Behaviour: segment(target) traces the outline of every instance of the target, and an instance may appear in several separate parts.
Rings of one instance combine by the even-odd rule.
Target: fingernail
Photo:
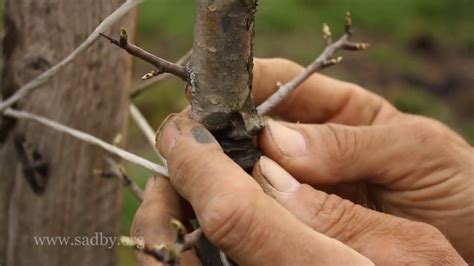
[[[295,130],[285,126],[272,120],[268,120],[267,125],[268,123],[268,128],[273,139],[278,148],[285,154],[291,157],[295,157],[303,155],[307,153],[306,141],[303,135],[299,132]]]
[[[272,160],[265,156],[261,156],[259,165],[261,169],[262,174],[275,189],[280,192],[289,193],[295,191],[299,187],[300,183],[278,164]]]
[[[168,121],[175,115],[169,115],[165,120],[162,124],[162,125],[159,129],[157,136],[157,142],[159,149],[164,157],[167,158],[172,149],[175,145],[178,137],[180,133],[180,131],[178,127],[173,121]]]

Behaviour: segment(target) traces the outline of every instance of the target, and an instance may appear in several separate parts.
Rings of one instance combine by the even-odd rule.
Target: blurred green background
[[[324,22],[330,25],[335,39],[343,32],[343,16],[346,11],[351,11],[355,30],[354,39],[372,43],[368,51],[355,53],[340,52],[344,57],[344,62],[322,72],[327,75],[355,83],[382,95],[403,111],[424,115],[441,120],[462,134],[470,143],[474,144],[474,25],[474,1],[470,0],[273,0],[260,0],[257,13],[255,51],[256,57],[283,57],[307,66],[324,48],[321,29]],[[147,50],[169,60],[176,60],[186,53],[193,45],[194,0],[147,0],[139,8],[136,43]],[[154,128],[158,127],[167,114],[180,111],[187,103],[183,92],[184,84],[176,78],[172,78],[138,96],[134,101],[147,117]],[[154,153],[135,125],[130,121],[127,149],[156,161]],[[120,233],[127,235],[139,203],[129,191],[124,190],[123,209]],[[143,187],[150,173],[142,169],[127,164],[127,172]],[[134,84],[139,84],[141,76],[152,68],[145,63],[135,60],[134,69]],[[135,256],[131,250],[120,249],[120,265],[136,265]],[[4,2],[0,0],[0,14]]]
[[[255,52],[256,57],[281,57],[290,59],[304,65],[309,64],[324,48],[321,27],[324,22],[328,23],[335,38],[343,32],[343,15],[349,10],[352,14],[356,40],[370,42],[372,46],[368,51],[356,53],[350,52],[341,52],[345,60],[339,65],[323,71],[325,75],[353,82],[382,95],[403,111],[424,115],[441,120],[465,136],[470,143],[474,143],[474,32],[474,1],[468,0],[281,0],[260,0],[257,13]],[[194,5],[192,0],[149,0],[140,6],[136,42],[144,48],[169,60],[177,60],[192,47],[193,35]],[[181,110],[187,103],[184,97],[182,82],[174,78],[140,95],[135,101],[154,127],[158,127],[167,114]],[[151,159],[155,159],[151,150],[136,127],[130,122],[128,144],[130,149]],[[138,203],[128,191],[124,191],[124,205],[122,221],[122,234],[128,233]],[[129,164],[128,171],[141,185],[145,183],[148,173]],[[135,78],[137,84],[142,75],[151,69],[148,65],[135,60]],[[131,251],[121,250],[121,265],[134,265],[135,259]]]

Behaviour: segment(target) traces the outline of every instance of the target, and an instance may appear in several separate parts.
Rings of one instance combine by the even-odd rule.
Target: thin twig
[[[155,142],[155,133],[150,125],[144,116],[134,104],[130,104],[129,108],[131,116],[134,120],[138,126],[157,155],[159,160],[166,166],[166,161],[161,155],[156,147]]]
[[[201,228],[196,228],[193,232],[189,233],[188,234],[186,228],[179,220],[175,219],[171,219],[171,223],[176,230],[177,232],[177,237],[175,243],[174,250],[178,253],[180,253],[190,249],[194,247],[202,236],[202,232]]]
[[[158,261],[166,264],[167,265],[179,265],[181,253],[191,249],[194,247],[202,236],[202,230],[199,228],[192,232],[187,234],[182,237],[185,241],[184,245],[177,242],[175,242],[174,248],[163,244],[159,245],[151,245],[147,243],[142,239],[138,240],[127,236],[121,236],[120,239],[121,244],[127,247],[131,247],[135,249],[153,257]]]
[[[133,89],[130,95],[131,99],[136,97],[146,90],[159,82],[163,81],[172,76],[172,75],[168,73],[163,73],[165,74],[162,74],[146,80],[145,81],[140,83],[135,89]],[[192,54],[192,49],[191,49],[183,56],[177,61],[175,63],[176,65],[183,66],[188,62]]]
[[[89,134],[66,126],[59,123],[38,115],[33,114],[28,112],[16,110],[7,107],[4,114],[7,116],[12,117],[19,119],[25,119],[32,120],[54,129],[68,134],[83,141],[93,144],[102,148],[109,152],[118,156],[123,159],[133,163],[141,166],[153,172],[168,177],[168,169],[129,152],[112,145],[96,137]]]
[[[46,82],[50,78],[61,70],[83,52],[91,45],[92,45],[99,36],[100,33],[106,30],[126,13],[137,5],[145,0],[127,0],[117,9],[110,15],[103,20],[88,37],[84,42],[79,45],[76,49],[60,62],[48,70],[32,80],[18,90],[10,97],[4,101],[0,102],[0,112],[3,112],[6,108],[11,106],[19,100],[29,94],[35,89]]]
[[[219,251],[219,255],[221,262],[223,266],[232,266],[232,263],[228,260],[227,256],[223,251]]]
[[[184,238],[184,244],[182,250],[182,251],[186,251],[192,249],[197,244],[199,240],[202,236],[203,235],[202,230],[201,228],[198,228],[193,231],[193,232],[186,234],[186,236]]]
[[[113,38],[102,33],[99,34],[107,39],[112,43],[125,50],[130,54],[143,60],[151,64],[157,68],[153,75],[158,75],[164,73],[169,73],[179,77],[185,81],[189,80],[188,79],[188,74],[185,67],[176,64],[168,61],[152,54],[135,45],[129,43],[127,39],[127,35],[126,31],[122,28],[119,41]]]
[[[112,177],[119,178],[122,182],[123,186],[129,188],[130,190],[135,196],[139,201],[143,201],[144,193],[142,189],[127,175],[123,166],[107,155],[104,159],[107,166],[108,167],[104,170],[95,171],[97,172],[95,173],[103,177]]]
[[[165,246],[163,245],[150,245],[146,243],[142,240],[137,240],[131,237],[125,236],[120,236],[119,240],[120,240],[121,245],[125,246],[126,247],[131,247],[155,258],[157,261],[164,262],[166,258],[165,259],[166,253]]]
[[[261,104],[257,108],[258,114],[262,115],[267,113],[285,99],[285,98],[314,73],[323,68],[339,63],[342,59],[342,57],[335,58],[331,58],[335,52],[341,49],[350,50],[363,50],[367,49],[369,45],[365,43],[358,43],[350,42],[349,40],[352,34],[352,23],[350,13],[347,11],[345,18],[345,34],[337,41],[333,43],[331,33],[329,28],[325,23],[323,27],[324,38],[326,42],[327,46],[321,55],[300,74],[285,84],[283,85],[279,85],[277,91]]]

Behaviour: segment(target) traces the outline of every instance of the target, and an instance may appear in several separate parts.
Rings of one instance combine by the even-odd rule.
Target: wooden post
[[[117,260],[115,249],[109,246],[101,246],[100,237],[117,236],[121,206],[121,185],[118,180],[107,180],[93,175],[93,170],[101,168],[105,152],[98,148],[33,122],[6,120],[2,121],[0,155],[0,265],[115,265]],[[39,114],[74,128],[85,131],[109,142],[119,133],[125,134],[131,81],[131,57],[117,49],[110,49],[108,42],[99,40],[81,56],[40,88],[16,104],[16,108]],[[21,0],[7,0],[5,8],[5,24],[6,34],[3,44],[4,65],[2,91],[2,99],[6,98],[17,89],[65,57],[86,38],[102,20],[123,2],[122,0],[99,1],[91,0]],[[31,171],[23,171],[34,169],[24,161],[15,148],[14,139],[29,150],[37,153],[48,166]],[[34,238],[39,236],[58,237],[70,237],[68,244],[37,243]],[[121,25],[133,30],[133,16],[127,16],[111,30],[118,32]],[[78,243],[76,237],[93,237],[88,239],[80,238]]]

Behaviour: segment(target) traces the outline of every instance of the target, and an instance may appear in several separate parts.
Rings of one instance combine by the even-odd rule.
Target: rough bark
[[[257,114],[251,95],[253,60],[253,50],[256,0],[196,0],[196,19],[194,31],[194,37],[193,54],[188,65],[190,89],[187,93],[191,96],[192,117],[201,123],[212,132],[223,148],[225,152],[245,170],[250,171],[258,158],[260,153],[253,143],[252,138],[262,126],[262,120]],[[222,265],[219,255],[219,251],[209,243],[205,238],[198,243],[198,253],[204,265]]]
[[[253,58],[254,20],[256,8],[256,0],[196,0],[196,20],[195,24],[193,52],[188,69],[190,73],[192,117],[208,128],[216,137],[223,147],[227,154],[248,171],[254,164],[259,154],[252,142],[252,136],[262,127],[262,122],[254,107],[251,94]]]
[[[119,224],[121,183],[117,180],[103,179],[93,175],[93,168],[101,168],[105,152],[59,132],[28,121],[2,121],[0,157],[0,265],[114,265],[116,261],[115,251],[104,246],[88,246],[36,245],[33,236],[94,236],[95,231],[107,236],[116,236]],[[131,58],[119,50],[109,48],[108,43],[99,41],[83,55],[44,85],[17,104],[17,108],[40,114],[69,126],[88,132],[110,142],[117,133],[125,133],[128,105],[128,90],[130,86]],[[17,89],[62,59],[83,41],[101,20],[121,4],[122,0],[99,1],[93,0],[21,0],[7,0],[5,8],[5,24],[6,34],[3,45],[4,68],[3,72],[2,99],[6,98]],[[25,174],[29,175],[14,146],[14,137],[22,135],[30,147],[37,151],[48,165],[44,180],[44,191],[34,189]],[[128,16],[112,30],[118,33],[120,25],[133,29],[133,16]],[[34,178],[40,178],[41,174],[34,172]]]

